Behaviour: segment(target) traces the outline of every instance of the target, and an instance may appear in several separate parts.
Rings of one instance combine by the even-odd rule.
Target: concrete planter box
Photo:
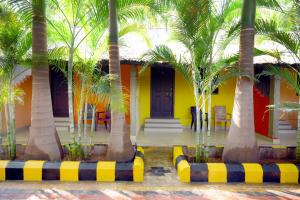
[[[295,160],[296,158],[296,147],[279,146],[273,145],[275,146],[260,146],[259,149],[259,155],[261,160],[266,160],[270,159],[287,161]],[[222,156],[223,151],[224,147],[222,146],[210,146],[209,149],[209,158],[221,158]],[[190,150],[187,146],[183,146],[183,153],[188,156],[188,162],[192,160],[191,154],[193,157],[195,153],[195,150]],[[191,148],[194,149],[194,148],[195,147]]]
[[[185,182],[198,182],[221,183],[255,183],[257,184],[267,182],[271,182],[287,184],[295,184],[299,183],[299,179],[300,165],[290,164],[292,163],[272,164],[246,163],[192,163],[188,162],[187,157],[184,153],[182,146],[173,146],[173,163],[177,170],[180,181]]]
[[[121,163],[113,161],[84,162],[76,161],[65,161],[59,162],[39,161],[34,160],[26,161],[18,161],[0,160],[0,180],[13,180],[36,181],[49,180],[72,181],[82,181],[86,180],[93,181],[109,182],[118,181],[127,181],[142,182],[144,178],[144,150],[140,147],[138,147],[135,157],[133,162]]]

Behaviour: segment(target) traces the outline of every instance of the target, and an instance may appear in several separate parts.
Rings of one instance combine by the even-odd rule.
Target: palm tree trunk
[[[8,134],[8,154],[10,159],[15,159],[16,155],[16,150],[15,133],[15,120],[14,103],[14,94],[12,83],[9,83],[8,88],[8,96],[9,94],[8,100],[8,104],[9,130],[10,130]]]
[[[199,94],[199,87],[197,83],[196,73],[194,69],[192,72],[193,80],[193,85],[194,99],[196,107],[196,142],[196,162],[200,162],[201,158],[201,151],[200,142],[201,144],[200,135],[200,110],[201,110]]]
[[[87,101],[88,103],[88,95],[86,94],[84,106],[84,129],[83,134],[84,132],[84,136],[86,139],[87,131],[87,117],[88,105]],[[93,115],[92,117],[94,117]]]
[[[3,125],[2,120],[3,120],[2,116],[3,112],[1,110],[0,113],[0,144],[2,144],[2,135],[3,131],[2,128],[3,130]],[[0,109],[1,109],[1,108],[0,107]]]
[[[199,133],[200,131],[200,108],[201,110],[200,104],[199,91],[199,87],[197,83],[198,82],[196,76],[197,78],[196,71],[194,70],[192,71],[193,81],[193,85],[194,99],[196,107],[196,132]]]
[[[2,119],[3,121],[2,114],[3,114],[1,110],[0,112],[0,159],[2,159],[3,150],[2,146],[3,140],[2,134],[3,133],[2,130],[3,132],[2,128],[3,130],[3,126]],[[0,109],[2,109],[1,107]]]
[[[6,133],[8,134],[10,132],[9,127],[9,121],[8,114],[9,116],[8,112],[9,113],[8,109],[8,105],[4,105],[4,110],[5,108],[4,112],[5,110],[5,119]]]
[[[55,127],[53,115],[49,79],[49,71],[47,50],[48,52],[47,43],[47,30],[45,14],[46,10],[46,4],[45,0],[32,0],[32,7],[33,11],[32,22],[32,84],[32,97],[31,124],[28,145],[25,151],[25,158],[28,159],[51,160],[61,160],[62,156],[62,149],[57,132]]]
[[[15,124],[15,113],[14,96],[14,88],[10,88],[10,99],[9,106],[10,122],[10,126],[11,144],[11,151],[10,156],[11,154],[11,159],[15,158],[16,156],[16,138],[15,133],[16,135]]]
[[[81,88],[79,104],[78,113],[78,134],[77,143],[80,144],[81,144],[82,132],[82,111],[84,103],[84,98],[85,100],[84,94],[85,84],[85,80],[83,79],[81,84]]]
[[[95,128],[95,118],[96,106],[92,106],[92,122],[91,126],[90,139],[90,144],[92,144],[93,136]]]
[[[232,121],[227,138],[223,153],[223,160],[226,162],[257,162],[259,158],[256,137],[254,126],[253,95],[253,79],[249,79],[249,77],[240,76],[237,81],[232,117]],[[246,73],[252,77],[254,76],[253,63],[253,55],[255,31],[254,28],[255,20],[256,0],[244,0],[242,14],[242,27],[240,39],[240,58],[239,63],[240,67],[240,71]]]
[[[297,144],[296,159],[297,163],[300,163],[300,111],[298,111],[298,117],[297,132]],[[299,98],[299,106],[300,104],[300,96]],[[299,93],[298,95],[300,95]]]
[[[207,125],[208,129],[207,127],[206,143],[205,158],[207,161],[209,157],[210,146],[211,128],[211,121],[212,99],[212,92],[214,92],[210,89],[212,89],[212,57],[212,53],[210,56],[209,77],[209,87],[208,100],[208,110]]]
[[[67,77],[68,81],[68,96],[69,114],[69,118],[70,128],[69,126],[70,131],[70,135],[71,143],[74,143],[75,141],[75,137],[74,122],[74,118],[73,93],[73,66],[74,48],[74,39],[72,39],[72,43],[70,48],[69,50],[68,69]]]
[[[206,105],[205,92],[203,87],[201,90],[201,96],[202,102],[201,106],[202,114],[202,124],[201,137],[202,135],[201,144],[201,154],[202,152],[201,156],[202,162],[205,162],[206,160],[205,156],[206,154],[205,155],[206,147],[206,142],[205,144],[206,138],[206,126],[205,122],[206,116]]]
[[[124,109],[115,109],[121,106],[117,104],[123,104],[123,100],[119,98],[123,98],[121,84],[120,61],[119,57],[118,34],[117,21],[116,4],[116,0],[109,0],[109,22],[110,26],[109,33],[109,73],[115,75],[119,76],[116,79],[111,81],[111,88],[117,91],[113,91],[111,102],[111,131],[110,135],[108,148],[107,153],[107,160],[128,161],[133,159],[134,154],[130,137],[130,132],[126,126]]]

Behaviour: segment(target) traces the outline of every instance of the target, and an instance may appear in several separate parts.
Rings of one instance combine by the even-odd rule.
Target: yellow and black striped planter
[[[127,181],[142,182],[144,179],[144,151],[140,146],[137,149],[136,155],[133,162],[123,163],[112,161],[87,162],[71,161],[56,162],[40,161],[33,160],[27,161],[16,161],[0,160],[0,180],[13,180],[36,181],[49,180],[72,181],[79,181],[84,180],[109,182],[116,181]]]
[[[173,149],[173,163],[177,170],[180,181],[185,182],[199,182],[222,183],[233,182],[254,183],[274,182],[279,183],[299,183],[299,179],[300,165],[290,164],[291,163],[275,164],[269,164],[247,163],[236,164],[230,163],[189,163],[184,155],[182,146],[175,146]]]

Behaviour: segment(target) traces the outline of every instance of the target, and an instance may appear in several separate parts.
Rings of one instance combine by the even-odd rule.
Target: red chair
[[[110,106],[108,106],[106,111],[96,112],[96,124],[95,128],[97,132],[97,127],[99,122],[103,122],[105,126],[105,129],[109,131],[110,133],[110,129],[111,117]]]

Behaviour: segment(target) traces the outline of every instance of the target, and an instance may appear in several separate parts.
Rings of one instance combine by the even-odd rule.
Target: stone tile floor
[[[196,136],[195,132],[194,132],[189,129],[184,129],[182,133],[155,133],[140,131],[136,138],[133,142],[140,146],[150,146],[167,147],[171,147],[174,145],[196,145]],[[223,146],[226,140],[227,132],[223,130],[219,130],[219,131],[211,133],[210,141],[210,145]],[[107,144],[109,137],[109,132],[102,127],[100,127],[98,131],[93,134],[93,140],[92,138],[93,143],[100,144]],[[292,134],[280,135],[280,143],[275,145],[296,146],[296,135]],[[29,128],[17,131],[16,138],[18,144],[26,144],[28,139],[29,131],[28,129]],[[258,145],[263,146],[269,146],[273,145],[273,141],[269,138],[257,134]],[[70,137],[68,132],[64,131],[58,131],[59,136],[63,145],[70,141]],[[90,141],[89,137],[90,133],[89,131],[86,138],[82,140],[85,143],[89,143]]]
[[[39,182],[8,181],[0,183],[0,200],[15,199],[40,200],[45,199],[70,200],[98,200],[96,199],[107,200],[115,199],[120,200],[153,200],[157,199],[164,200],[188,200],[201,199],[205,200],[209,199],[214,200],[247,200],[262,199],[267,200],[300,199],[300,187],[296,185],[265,184],[261,185],[231,184],[216,184],[194,183],[189,184],[179,182],[176,171],[172,165],[172,148],[168,147],[161,148],[153,147],[145,147],[145,179],[143,183],[124,182],[108,183],[104,183],[85,181],[74,183],[62,183],[57,181]]]

